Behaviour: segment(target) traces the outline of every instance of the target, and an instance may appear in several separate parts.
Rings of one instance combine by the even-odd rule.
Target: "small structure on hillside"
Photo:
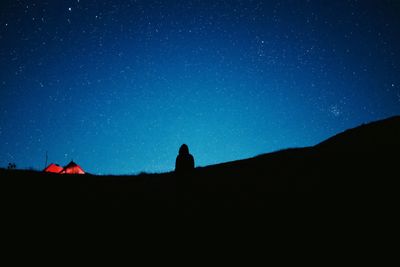
[[[85,172],[79,165],[72,161],[69,164],[64,167],[62,167],[58,165],[53,163],[51,164],[42,171],[46,172],[62,174],[85,174]]]
[[[50,165],[46,167],[43,171],[45,172],[56,173],[60,173],[63,169],[63,167],[62,167],[57,164],[51,163]]]
[[[68,165],[64,167],[64,169],[59,173],[62,174],[85,174],[84,170],[77,164],[75,162],[71,161]]]

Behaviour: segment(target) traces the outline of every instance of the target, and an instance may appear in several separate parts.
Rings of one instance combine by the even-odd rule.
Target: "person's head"
[[[187,145],[185,144],[181,145],[181,146],[179,150],[179,154],[183,155],[185,154],[189,154],[189,149]]]

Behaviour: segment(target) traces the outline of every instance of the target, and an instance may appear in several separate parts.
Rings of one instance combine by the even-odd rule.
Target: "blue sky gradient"
[[[75,0],[71,1],[0,1],[0,167],[14,161],[18,167],[43,169],[47,150],[49,161],[65,165],[72,159],[89,172],[97,174],[124,174],[169,171],[174,168],[175,158],[182,143],[188,144],[198,167],[248,157],[285,148],[313,145],[339,132],[366,122],[400,114],[400,5],[397,1],[126,1]]]

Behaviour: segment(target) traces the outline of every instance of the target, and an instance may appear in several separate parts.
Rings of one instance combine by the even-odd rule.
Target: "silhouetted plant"
[[[16,164],[14,163],[9,163],[7,169],[12,170],[16,169]]]

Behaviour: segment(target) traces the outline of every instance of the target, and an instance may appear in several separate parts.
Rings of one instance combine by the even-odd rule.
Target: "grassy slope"
[[[191,177],[178,177],[173,173],[131,176],[56,175],[29,171],[14,171],[0,170],[3,195],[8,195],[10,203],[31,206],[51,205],[58,206],[79,206],[84,208],[126,205],[140,207],[151,205],[166,207],[174,207],[178,205],[188,205],[197,207],[212,206],[231,206],[264,205],[270,192],[320,192],[369,191],[367,192],[397,190],[396,175],[400,142],[400,117],[398,116],[358,127],[339,134],[313,147],[290,149],[262,155],[253,158],[214,165],[196,169]]]

